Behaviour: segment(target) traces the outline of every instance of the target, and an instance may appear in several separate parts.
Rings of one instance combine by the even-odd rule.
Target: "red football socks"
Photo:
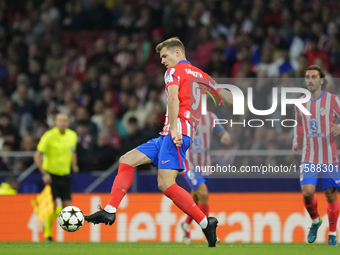
[[[338,218],[339,212],[339,201],[335,201],[334,203],[328,203],[327,210],[328,217],[329,221],[329,230],[330,232],[334,232],[336,231]]]
[[[178,184],[174,184],[165,190],[164,194],[172,200],[174,204],[178,207],[184,212],[190,216],[198,223],[199,223],[205,218],[205,214],[199,209],[193,200],[190,194],[182,188],[177,185]]]
[[[120,163],[119,166],[118,173],[115,179],[111,190],[110,199],[108,203],[110,205],[116,208],[118,208],[119,205],[124,196],[129,189],[133,181],[135,167],[132,166],[124,163]]]
[[[208,204],[204,205],[200,203],[197,204],[197,205],[200,210],[208,217],[209,215],[209,206]],[[191,216],[187,216],[187,217],[184,222],[185,222],[185,223],[190,225],[193,219]]]
[[[185,223],[190,225],[193,219],[191,216],[187,216],[184,222],[185,222]]]
[[[204,205],[200,203],[197,204],[201,211],[208,217],[209,215],[209,205],[207,204]]]
[[[315,195],[312,200],[307,204],[305,200],[303,198],[303,200],[305,207],[307,210],[312,220],[313,220],[319,217],[319,215],[317,209],[317,201]]]

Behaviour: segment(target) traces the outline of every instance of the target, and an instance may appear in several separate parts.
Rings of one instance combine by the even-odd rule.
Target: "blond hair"
[[[173,49],[177,48],[181,50],[184,54],[185,52],[185,48],[183,44],[178,37],[172,37],[158,44],[155,49],[156,49],[157,54],[158,52],[159,54],[161,50],[166,47],[168,49]]]
[[[315,70],[319,72],[320,78],[323,78],[324,80],[323,84],[322,85],[322,90],[325,90],[326,88],[326,86],[328,82],[326,78],[326,75],[323,69],[322,70],[319,66],[315,65],[312,65],[308,67],[305,71],[305,76],[307,72],[307,71],[311,70]]]

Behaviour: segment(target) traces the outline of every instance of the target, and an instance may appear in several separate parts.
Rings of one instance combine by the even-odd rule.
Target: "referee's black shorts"
[[[66,175],[62,176],[51,174],[50,173],[52,181],[51,188],[54,201],[58,196],[63,201],[67,200],[71,200],[71,175]]]

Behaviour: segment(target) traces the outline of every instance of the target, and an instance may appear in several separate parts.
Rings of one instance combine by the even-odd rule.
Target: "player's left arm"
[[[340,117],[340,100],[338,96],[335,96],[334,99],[333,104],[333,108],[338,118]],[[331,123],[332,127],[331,129],[331,133],[335,136],[339,135],[340,133],[340,126],[335,124],[336,123]]]
[[[229,132],[227,132],[224,128],[222,131],[218,133],[219,137],[220,137],[220,141],[221,143],[226,145],[230,143],[230,136]]]
[[[169,85],[167,88],[168,92],[168,113],[170,128],[171,135],[174,142],[177,147],[180,147],[182,144],[182,135],[177,129],[177,120],[179,112],[179,97],[178,99],[179,86],[174,84],[173,85]]]

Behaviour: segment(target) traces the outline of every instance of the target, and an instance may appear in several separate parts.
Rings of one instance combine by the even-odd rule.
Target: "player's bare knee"
[[[337,201],[337,198],[331,195],[329,195],[327,196],[326,194],[326,199],[328,203],[333,203]]]
[[[158,176],[157,183],[158,181],[158,186],[159,190],[163,192],[164,193],[167,188],[168,188],[175,183],[174,181],[169,179],[170,178],[166,178]]]
[[[164,193],[167,188],[168,188],[165,182],[161,180],[158,180],[158,189],[162,192]]]
[[[303,198],[305,201],[305,202],[309,203],[313,198],[314,197],[314,193],[308,191],[304,191],[303,194]]]
[[[332,188],[324,190],[325,196],[328,203],[334,203],[337,199],[337,193],[335,188]]]
[[[205,183],[203,183],[197,188],[196,193],[197,195],[200,203],[206,204],[208,201],[208,191],[207,187]]]
[[[203,201],[207,201],[208,199],[208,193],[207,189],[198,189],[197,191],[197,195],[200,203],[201,202],[202,203]]]
[[[125,163],[126,165],[127,161],[127,158],[125,153],[124,155],[122,155],[119,159],[119,163]]]

